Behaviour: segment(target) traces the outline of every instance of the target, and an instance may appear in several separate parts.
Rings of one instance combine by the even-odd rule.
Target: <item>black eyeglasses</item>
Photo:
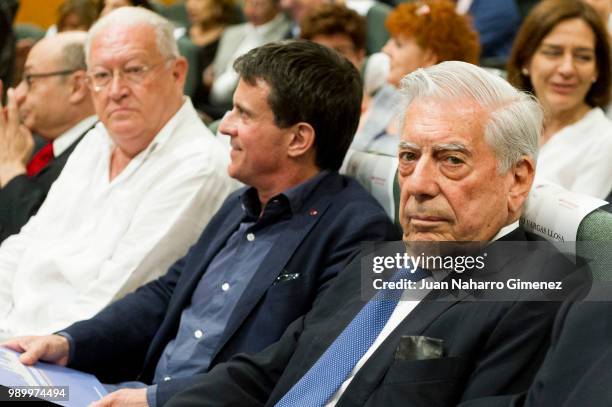
[[[68,75],[74,73],[80,69],[68,69],[64,70],[42,73],[32,73],[24,74],[23,79],[28,87],[29,88],[32,84],[32,80],[36,78],[41,78],[55,76],[59,76]]]

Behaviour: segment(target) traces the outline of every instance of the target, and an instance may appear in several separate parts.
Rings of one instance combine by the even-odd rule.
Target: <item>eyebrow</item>
[[[248,115],[246,116],[253,116],[253,112],[241,104],[240,103],[236,103],[234,104],[237,109],[246,114]]]
[[[441,144],[437,144],[431,149],[436,153],[443,151],[453,151],[460,152],[467,155],[471,155],[471,152],[469,148],[463,144],[459,143],[443,143]],[[405,141],[399,141],[399,148],[401,149],[422,150],[417,144]]]
[[[540,47],[544,47],[556,49],[563,49],[563,46],[558,44],[544,43],[542,43]],[[581,51],[595,52],[595,49],[592,47],[576,47],[572,50]]]

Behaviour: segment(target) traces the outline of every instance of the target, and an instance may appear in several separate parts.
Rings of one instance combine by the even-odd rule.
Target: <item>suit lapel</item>
[[[440,301],[424,300],[398,325],[372,355],[355,376],[338,403],[338,407],[345,407],[355,405],[364,405],[384,376],[394,359],[396,344],[402,335],[420,335],[438,318],[445,312],[466,297],[468,293],[462,292],[457,298]]]
[[[247,317],[277,277],[282,273],[284,268],[295,252],[302,241],[309,233],[327,209],[330,202],[322,202],[315,206],[304,204],[301,212],[293,216],[288,227],[278,238],[277,242],[261,263],[252,278],[248,288],[238,301],[225,329],[215,356],[223,347]],[[312,195],[317,195],[315,190]]]

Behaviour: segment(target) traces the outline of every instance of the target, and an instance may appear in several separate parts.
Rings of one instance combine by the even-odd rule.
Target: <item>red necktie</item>
[[[31,177],[35,175],[43,169],[54,157],[53,148],[53,144],[50,142],[43,147],[34,155],[30,161],[27,166],[27,174]]]

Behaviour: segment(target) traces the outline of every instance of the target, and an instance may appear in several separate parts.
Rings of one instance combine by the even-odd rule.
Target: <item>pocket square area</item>
[[[300,277],[300,273],[285,273],[287,274],[282,274],[277,277],[274,282],[274,284],[280,283],[282,282],[294,280]]]
[[[438,359],[444,357],[444,341],[440,339],[423,336],[401,336],[399,344],[395,352],[395,360],[417,360]]]

